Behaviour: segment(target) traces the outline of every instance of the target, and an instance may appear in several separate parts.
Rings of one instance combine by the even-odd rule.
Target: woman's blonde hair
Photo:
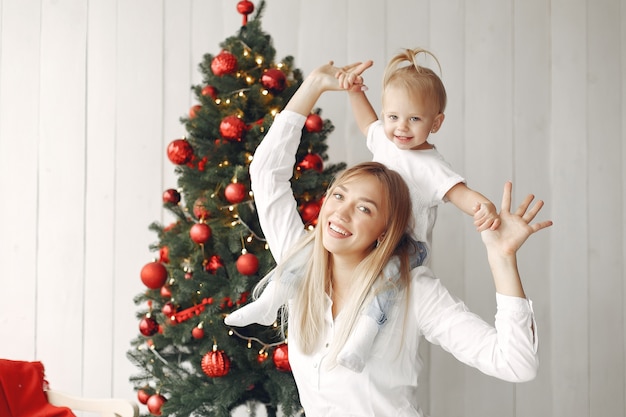
[[[383,79],[383,96],[388,86],[393,85],[399,85],[413,93],[423,95],[433,101],[439,113],[444,113],[447,102],[447,94],[443,83],[439,76],[431,69],[418,64],[419,54],[432,57],[441,71],[441,67],[435,55],[425,49],[419,48],[414,49],[405,49],[393,57],[388,63],[385,69]]]
[[[353,272],[353,286],[351,290],[353,295],[342,311],[345,316],[334,340],[330,356],[333,364],[337,354],[346,341],[363,307],[378,291],[386,290],[391,281],[382,276],[382,269],[393,256],[398,256],[400,260],[401,278],[392,284],[401,287],[407,286],[409,281],[409,265],[408,256],[412,244],[406,233],[412,220],[410,195],[406,183],[398,173],[377,162],[365,162],[343,171],[328,188],[330,193],[336,187],[366,176],[373,176],[381,183],[384,195],[382,199],[386,206],[383,211],[387,218],[384,238],[373,242],[369,254],[364,258]],[[308,246],[312,244],[312,253],[304,263],[302,270],[303,275],[288,313],[291,324],[289,338],[296,339],[303,352],[308,354],[313,352],[321,341],[320,336],[324,327],[327,294],[332,296],[332,256],[323,245],[322,234],[323,227],[318,227],[302,240],[290,253],[282,264],[287,264]],[[276,275],[280,275],[281,266],[279,264]]]

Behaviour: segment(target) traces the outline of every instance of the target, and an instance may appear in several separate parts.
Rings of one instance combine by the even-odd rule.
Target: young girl
[[[306,416],[423,416],[417,401],[416,389],[421,363],[417,350],[422,336],[441,346],[463,362],[493,376],[509,381],[524,381],[534,378],[538,366],[536,328],[530,302],[526,299],[517,269],[516,252],[531,234],[553,224],[547,221],[530,224],[542,207],[542,201],[530,207],[533,197],[529,195],[514,213],[510,213],[511,183],[506,183],[503,195],[499,229],[482,231],[496,290],[497,311],[495,328],[470,312],[461,301],[453,297],[426,266],[409,269],[409,255],[412,245],[407,232],[411,217],[411,202],[409,190],[399,174],[376,162],[360,164],[342,173],[330,187],[322,205],[317,227],[311,232],[306,233],[289,183],[304,122],[322,92],[336,87],[336,80],[329,81],[328,74],[334,74],[334,67],[327,65],[314,71],[308,76],[282,112],[277,117],[254,156],[250,172],[260,222],[273,255],[278,263],[272,283],[280,285],[284,270],[301,271],[303,277],[288,305],[289,357]],[[382,275],[383,267],[395,258],[399,263],[400,277],[392,283],[398,289],[388,312],[388,320],[376,339],[361,374],[336,365],[338,353],[353,332],[361,312],[378,292],[391,284]],[[299,256],[306,247],[309,256]]]

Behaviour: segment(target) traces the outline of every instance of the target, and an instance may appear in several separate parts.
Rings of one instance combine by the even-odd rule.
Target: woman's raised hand
[[[481,232],[482,240],[491,254],[493,250],[504,256],[510,255],[514,255],[517,251],[532,234],[545,228],[552,226],[553,222],[549,220],[531,223],[543,207],[544,203],[540,200],[536,201],[531,208],[531,204],[534,199],[534,195],[530,194],[526,197],[514,212],[511,212],[511,200],[512,182],[505,182],[502,199],[500,215],[501,223],[497,230],[486,230]]]

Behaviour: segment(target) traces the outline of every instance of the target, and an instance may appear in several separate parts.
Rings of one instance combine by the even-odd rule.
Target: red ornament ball
[[[321,205],[318,201],[311,201],[306,203],[301,206],[300,210],[301,216],[304,222],[303,223],[316,225],[319,214],[320,213]]]
[[[257,257],[253,254],[249,253],[244,253],[237,259],[236,263],[236,267],[239,273],[243,275],[254,275],[258,270],[259,265],[259,261]]]
[[[319,132],[322,130],[323,126],[323,121],[321,117],[317,114],[313,113],[309,115],[308,115],[305,121],[305,127],[308,132],[313,132],[311,133]]]
[[[234,115],[229,115],[231,116],[227,116],[221,121],[219,129],[221,134],[223,138],[233,141],[240,141],[245,133],[246,129],[246,125],[244,121],[240,118]]]
[[[216,99],[218,94],[217,90],[214,86],[208,85],[201,90],[201,94],[204,96],[206,96],[210,97],[214,100]]]
[[[202,106],[198,104],[196,104],[191,107],[189,111],[189,117],[190,119],[194,119],[199,113],[199,112],[202,108]]]
[[[162,287],[165,283],[168,276],[167,269],[159,262],[154,261],[147,264],[143,266],[140,275],[141,279],[144,285],[151,289],[158,289]]]
[[[214,348],[214,349],[203,356],[201,363],[201,367],[205,374],[211,378],[220,377],[227,375],[230,369],[230,360],[223,350],[218,350]]]
[[[201,327],[194,327],[194,329],[192,329],[192,336],[193,338],[198,340],[203,338],[205,333],[203,328]]]
[[[273,353],[273,361],[277,369],[283,371],[291,371],[291,367],[289,363],[288,350],[288,344],[283,344],[278,346],[277,346]]]
[[[210,226],[205,223],[195,223],[191,228],[189,233],[191,238],[195,243],[202,244],[206,243],[210,238],[212,234],[212,230],[211,230]]]
[[[274,93],[282,92],[285,88],[286,84],[286,77],[284,73],[280,70],[275,68],[272,68],[265,70],[261,77],[261,84],[267,89]]]
[[[166,189],[162,195],[162,199],[165,204],[177,204],[181,201],[181,196],[179,192],[175,189]]]
[[[206,265],[205,268],[206,271],[212,274],[215,274],[220,267],[224,267],[224,265],[222,259],[217,255],[212,255]]]
[[[242,183],[234,182],[225,187],[224,194],[227,201],[232,204],[237,204],[243,201],[246,197],[247,193],[246,186]]]
[[[254,10],[254,5],[251,1],[243,0],[238,2],[237,7],[237,11],[241,14],[246,15],[252,13]]]
[[[210,217],[211,212],[207,209],[206,204],[207,200],[203,197],[199,197],[194,203],[193,209],[193,213],[196,218],[200,220],[206,219],[206,218]]]
[[[173,163],[177,165],[182,165],[186,164],[191,161],[191,160],[194,155],[193,149],[190,143],[185,139],[176,139],[169,144],[167,148],[167,155],[169,160]]]
[[[147,391],[143,389],[139,389],[137,392],[137,396],[138,400],[140,403],[145,405],[151,395]]]
[[[165,246],[164,246],[159,249],[159,262],[164,263],[169,263],[169,247]]]
[[[148,315],[140,320],[139,327],[140,333],[144,336],[148,337],[153,335],[158,332],[159,326],[155,319],[152,316]]]
[[[161,310],[164,316],[168,318],[169,319],[172,315],[176,313],[177,310],[175,306],[172,302],[168,302],[163,305],[163,306]]]
[[[146,404],[149,412],[153,415],[157,416],[161,416],[162,412],[161,409],[162,405],[168,400],[165,397],[159,394],[155,394],[149,397]]]
[[[215,76],[220,76],[230,74],[236,71],[238,63],[236,57],[231,53],[227,51],[223,50],[218,55],[214,57],[211,63],[211,69]]]
[[[297,169],[304,170],[314,170],[321,173],[323,170],[323,160],[321,156],[317,154],[309,153],[297,164]]]
[[[160,294],[162,298],[171,298],[172,295],[171,290],[168,286],[164,285],[165,286],[161,287]]]
[[[269,356],[267,352],[266,351],[262,351],[264,352],[258,354],[257,358],[257,362],[259,363],[263,363],[268,357]]]

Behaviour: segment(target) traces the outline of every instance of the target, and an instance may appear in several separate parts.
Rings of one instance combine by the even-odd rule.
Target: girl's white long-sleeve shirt
[[[412,270],[412,280],[407,292],[400,295],[388,314],[388,320],[378,333],[372,351],[363,372],[356,373],[340,366],[329,367],[327,354],[334,337],[334,329],[341,319],[341,314],[334,320],[332,316],[330,298],[326,299],[325,325],[319,336],[319,346],[313,354],[307,355],[302,352],[294,338],[289,341],[289,360],[297,384],[301,402],[308,417],[355,416],[424,416],[418,404],[417,390],[418,376],[423,365],[417,350],[422,337],[452,354],[460,361],[478,369],[484,373],[510,382],[523,382],[534,378],[538,367],[536,326],[531,302],[526,299],[496,294],[497,310],[494,326],[469,311],[463,302],[452,295],[427,267],[419,267]],[[271,128],[255,153],[250,169],[253,192],[260,222],[271,251],[277,262],[305,232],[289,182],[292,175],[305,117],[297,113],[284,111],[276,117]]]

